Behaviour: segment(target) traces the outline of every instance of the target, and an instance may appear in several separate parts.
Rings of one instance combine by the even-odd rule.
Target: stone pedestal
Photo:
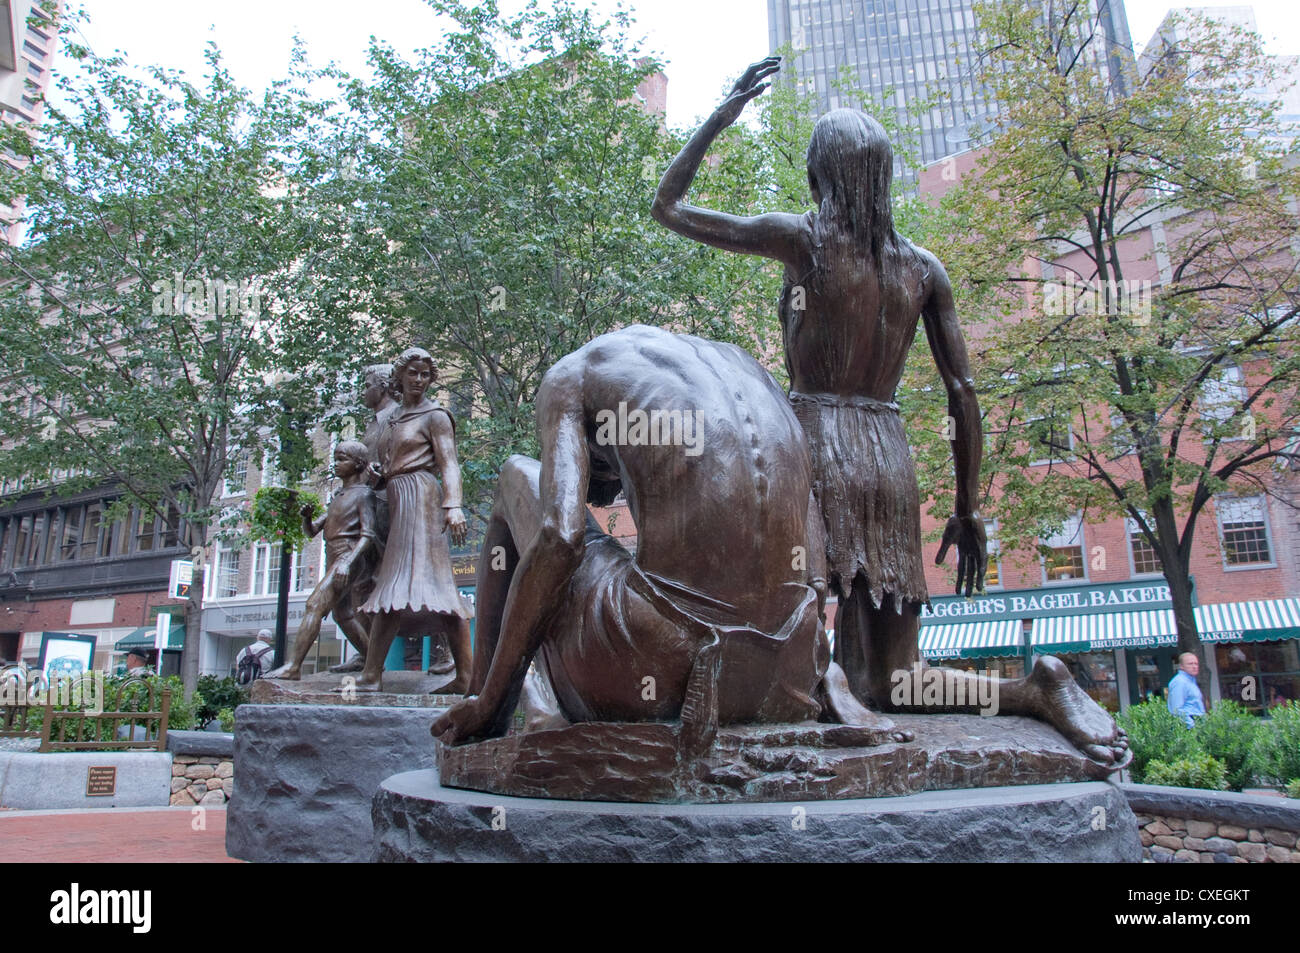
[[[371,799],[385,777],[416,767],[434,768],[436,757],[430,726],[443,710],[429,707],[379,707],[372,705],[282,704],[241,706],[237,709],[234,754],[234,792],[228,806],[226,844],[229,855],[249,861],[369,861],[372,849]]]
[[[1136,820],[1118,786],[1104,782],[1034,785],[934,792],[900,797],[821,801],[708,804],[640,804],[522,798],[442,788],[433,769],[400,773],[383,781],[372,805],[375,861],[688,862],[721,861],[859,862],[890,861],[1138,862],[1142,856]]]

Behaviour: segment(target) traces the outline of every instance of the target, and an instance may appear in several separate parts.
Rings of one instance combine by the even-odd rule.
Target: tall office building
[[[897,112],[901,127],[919,127],[919,162],[923,165],[976,146],[980,130],[990,114],[989,93],[975,79],[971,66],[979,49],[973,0],[768,0],[769,40],[772,51],[788,45],[798,52],[793,63],[799,84],[819,97],[823,112],[845,104],[833,85],[846,66],[856,74],[858,84]],[[1132,47],[1123,0],[1087,0],[1099,14],[1106,42],[1104,51],[1096,45],[1095,66],[1106,71],[1114,85],[1122,82],[1122,65],[1132,62]],[[908,106],[928,100],[935,92],[947,93],[917,119],[908,114]],[[1046,16],[1059,15],[1063,0],[1040,0]],[[911,180],[916,170],[899,167],[897,171]]]
[[[50,83],[52,59],[57,41],[57,29],[50,16],[40,4],[29,0],[0,0],[0,117],[4,122],[26,124],[34,129],[39,125],[43,108],[43,96]],[[0,208],[0,238],[11,243],[20,239],[21,228],[16,222],[22,208]],[[13,161],[9,156],[4,161]]]

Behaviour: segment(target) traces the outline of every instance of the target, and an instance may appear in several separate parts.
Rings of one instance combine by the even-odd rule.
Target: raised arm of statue
[[[772,213],[751,217],[737,216],[686,204],[685,197],[709,147],[718,134],[737,119],[746,104],[764,91],[771,83],[759,82],[779,69],[780,57],[772,56],[751,65],[736,83],[728,97],[699,129],[670,165],[659,186],[650,212],[656,221],[679,234],[728,251],[760,255],[794,265],[799,262],[802,216],[787,213]]]

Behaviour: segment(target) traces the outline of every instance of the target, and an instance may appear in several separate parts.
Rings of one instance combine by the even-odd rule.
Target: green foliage
[[[1167,763],[1201,756],[1204,752],[1194,733],[1188,730],[1181,720],[1167,710],[1165,699],[1152,697],[1146,701],[1132,707],[1116,716],[1116,721],[1126,734],[1134,756],[1129,769],[1136,783],[1144,783],[1148,764],[1158,760]]]
[[[1222,790],[1226,787],[1226,769],[1223,763],[1207,754],[1203,753],[1186,758],[1182,758],[1171,763],[1155,760],[1148,763],[1143,783],[1157,785]]]
[[[202,675],[198,680],[198,685],[195,697],[198,700],[195,713],[195,727],[201,730],[207,727],[212,720],[222,718],[222,711],[232,710],[248,701],[248,691],[244,686],[240,686],[232,677],[219,678],[213,675]]]
[[[218,713],[218,720],[222,730],[227,733],[233,732],[235,725],[235,713],[233,708],[222,708]]]
[[[1262,773],[1266,773],[1279,783],[1289,782],[1300,777],[1300,702],[1293,700],[1269,709],[1262,743],[1260,760]]]
[[[1080,508],[1089,521],[1123,516],[1139,519],[1162,562],[1184,622],[1190,619],[1189,564],[1193,535],[1213,496],[1236,489],[1253,496],[1281,457],[1294,458],[1292,435],[1300,420],[1300,301],[1294,278],[1295,208],[1277,197],[1300,191],[1300,170],[1287,157],[1279,104],[1257,96],[1282,76],[1256,36],[1191,17],[1180,40],[1152,45],[1136,68],[1110,53],[1103,17],[1085,0],[1064,0],[1045,18],[1035,4],[993,0],[975,5],[984,45],[975,70],[992,93],[995,111],[977,164],[923,221],[929,244],[953,278],[972,350],[987,438],[982,480],[990,495],[982,515],[998,518],[1001,548],[1036,560],[1036,541]],[[1244,374],[1240,388],[1221,385],[1236,367]],[[925,430],[937,431],[942,411],[933,405]],[[917,470],[937,470],[923,445]],[[1134,249],[1149,240],[1158,246],[1142,260]],[[1231,398],[1206,412],[1210,392]],[[1065,293],[1065,283],[1086,285],[1091,294]],[[1182,631],[1182,649],[1195,650],[1193,633]]]
[[[1267,730],[1261,719],[1233,700],[1223,700],[1213,705],[1206,715],[1195,719],[1194,735],[1204,750],[1225,766],[1227,786],[1230,790],[1239,791],[1251,785],[1259,768],[1260,748]]]
[[[1300,799],[1300,777],[1287,782],[1285,789],[1285,793],[1288,798],[1296,799]]]
[[[286,551],[298,550],[308,539],[303,529],[303,519],[301,511],[304,506],[310,507],[313,519],[323,512],[324,508],[319,498],[310,492],[278,487],[262,487],[255,493],[248,512],[248,517],[251,535],[255,538],[282,544]]]

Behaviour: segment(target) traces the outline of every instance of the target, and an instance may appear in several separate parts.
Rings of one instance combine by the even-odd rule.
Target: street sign
[[[155,632],[155,648],[161,652],[167,646],[169,635],[171,620],[171,614],[160,613],[157,618]],[[161,665],[161,655],[159,655],[159,662]]]
[[[168,590],[169,597],[175,599],[188,599],[193,579],[194,562],[187,560],[171,560]]]

